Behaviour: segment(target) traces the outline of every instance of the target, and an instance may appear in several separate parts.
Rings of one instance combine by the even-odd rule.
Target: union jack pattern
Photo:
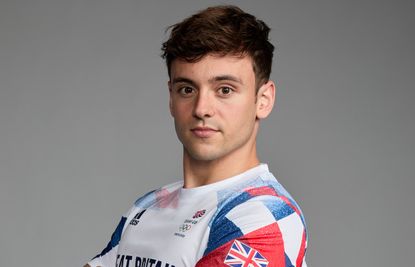
[[[232,245],[225,259],[224,263],[231,267],[264,267],[268,266],[268,260],[264,257],[256,250],[241,242],[237,240],[235,240]]]
[[[199,188],[185,189],[182,181],[170,184],[139,198],[121,220],[105,249],[88,263],[91,267],[104,266],[144,266],[146,262],[155,261],[153,266],[220,267],[306,267],[305,257],[307,246],[307,232],[303,215],[297,203],[269,171],[267,164],[262,164],[241,174],[216,183]],[[173,249],[166,250],[166,246]]]

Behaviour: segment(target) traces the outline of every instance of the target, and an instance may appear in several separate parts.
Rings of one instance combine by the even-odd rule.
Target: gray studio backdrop
[[[80,266],[105,246],[120,217],[140,195],[147,191],[181,178],[181,147],[176,137],[168,110],[167,76],[164,64],[159,56],[161,42],[166,39],[165,28],[204,7],[226,1],[180,1],[34,0],[0,0],[0,266]],[[272,29],[272,40],[277,48],[272,77],[278,85],[276,108],[270,118],[263,122],[259,139],[260,156],[299,202],[306,216],[309,232],[308,266],[412,266],[415,243],[415,195],[415,106],[414,1],[231,1],[266,21]]]

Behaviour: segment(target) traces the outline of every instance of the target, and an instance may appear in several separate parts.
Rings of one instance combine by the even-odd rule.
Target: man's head
[[[248,166],[257,165],[256,148],[256,137],[260,120],[267,117],[271,111],[274,103],[275,93],[275,85],[269,78],[271,66],[273,46],[269,43],[267,37],[269,29],[264,23],[257,20],[251,15],[245,13],[235,7],[221,6],[207,9],[187,19],[173,28],[171,37],[163,46],[169,71],[170,111],[174,119],[176,132],[184,148],[184,157],[185,161],[221,162],[226,163],[226,159]]]
[[[162,57],[166,60],[169,76],[171,75],[171,64],[176,59],[180,59],[189,62],[196,62],[208,54],[214,54],[222,56],[228,55],[241,56],[248,56],[252,59],[253,69],[255,74],[257,90],[263,84],[268,81],[271,71],[274,46],[268,41],[269,28],[265,23],[251,15],[234,6],[217,6],[207,8],[177,24],[172,26],[170,37],[163,45],[162,49],[163,53]]]

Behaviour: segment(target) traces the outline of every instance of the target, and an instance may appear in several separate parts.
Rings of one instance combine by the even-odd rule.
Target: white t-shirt
[[[307,240],[306,228],[302,212],[294,200],[269,171],[267,165],[262,164],[241,174],[209,185],[188,189],[183,188],[183,182],[177,182],[153,191],[138,199],[133,206],[121,220],[108,245],[102,252],[89,262],[89,266],[116,267],[135,267],[230,266],[234,267],[251,266],[285,266],[306,266],[305,255]]]

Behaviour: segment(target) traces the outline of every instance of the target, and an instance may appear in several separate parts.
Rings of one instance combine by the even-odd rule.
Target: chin
[[[211,161],[219,159],[225,155],[224,151],[215,151],[203,149],[184,149],[186,150],[186,154],[192,159],[199,161]]]

